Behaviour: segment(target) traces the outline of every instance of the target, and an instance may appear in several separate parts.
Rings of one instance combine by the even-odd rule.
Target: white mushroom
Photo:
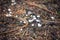
[[[28,16],[28,14],[25,15]]]
[[[31,26],[34,26],[34,24],[31,24]]]
[[[32,12],[30,11],[28,11],[28,15],[32,14]]]
[[[38,22],[38,27],[41,27],[43,25],[39,23]]]
[[[23,21],[20,21],[21,24]]]
[[[33,16],[34,21],[36,18],[36,16]]]
[[[20,30],[22,31],[24,29],[21,28]]]
[[[11,0],[11,2],[15,2],[15,0]]]
[[[36,19],[36,22],[40,22],[40,20]]]
[[[7,17],[12,16],[11,14],[6,14]]]
[[[16,3],[17,2],[14,2],[14,6]]]
[[[18,15],[14,16],[17,17],[18,17]]]
[[[25,20],[24,23],[26,23]]]
[[[13,12],[8,12],[11,14]]]
[[[33,20],[28,20],[29,22],[33,22]]]
[[[50,18],[53,20],[56,18],[52,17]]]
[[[8,10],[9,11],[11,11],[10,7]]]
[[[16,4],[16,2],[10,4],[12,5],[12,6]]]
[[[40,15],[37,15],[37,17],[40,17]]]

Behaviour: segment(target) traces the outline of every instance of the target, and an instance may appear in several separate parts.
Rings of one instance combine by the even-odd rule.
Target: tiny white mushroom
[[[12,2],[11,5],[14,5]]]
[[[11,0],[11,2],[15,2],[15,0]]]
[[[28,16],[28,14],[25,15]]]
[[[37,18],[32,18],[35,19]]]
[[[33,20],[28,20],[29,22],[33,22]]]
[[[16,4],[16,2],[10,4],[12,5],[12,6]]]
[[[36,16],[33,16],[34,21],[36,18]]]
[[[23,21],[20,21],[21,24]]]
[[[38,27],[41,27],[42,26],[39,22],[38,25]]]
[[[17,17],[18,17],[18,15],[14,16]]]
[[[8,10],[9,11],[11,11],[10,7]]]
[[[14,2],[14,6],[16,3],[17,2]]]
[[[50,18],[53,20],[56,18],[52,17]]]
[[[20,30],[22,31],[24,29],[21,28]]]
[[[37,17],[40,17],[40,15],[37,15]]]
[[[17,38],[16,36],[15,38]]]
[[[34,24],[31,24],[31,26],[34,26]]]
[[[28,15],[32,14],[32,12],[30,11],[28,11]]]
[[[13,12],[8,12],[11,14]]]
[[[6,11],[4,10],[3,10],[4,12]]]
[[[12,16],[11,14],[6,14],[7,17]]]
[[[33,15],[29,16],[32,17],[33,17]]]
[[[36,16],[33,16],[34,19]]]
[[[25,20],[24,23],[26,23]]]
[[[40,22],[40,20],[36,19],[36,22]]]

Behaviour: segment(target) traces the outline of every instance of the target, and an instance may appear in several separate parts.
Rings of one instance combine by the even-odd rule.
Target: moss
[[[60,11],[57,11],[58,14],[60,14]]]

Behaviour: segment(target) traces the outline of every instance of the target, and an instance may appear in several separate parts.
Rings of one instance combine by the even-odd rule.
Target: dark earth
[[[0,40],[60,40],[60,0],[0,0]]]

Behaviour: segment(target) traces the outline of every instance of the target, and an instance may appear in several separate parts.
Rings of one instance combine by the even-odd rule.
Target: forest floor
[[[60,8],[59,10],[60,7],[59,1],[60,2],[59,0],[58,1],[56,0],[22,0],[18,1],[20,0],[13,1],[5,0],[1,1],[3,0],[0,1],[1,2],[0,9],[0,40],[60,40]]]

